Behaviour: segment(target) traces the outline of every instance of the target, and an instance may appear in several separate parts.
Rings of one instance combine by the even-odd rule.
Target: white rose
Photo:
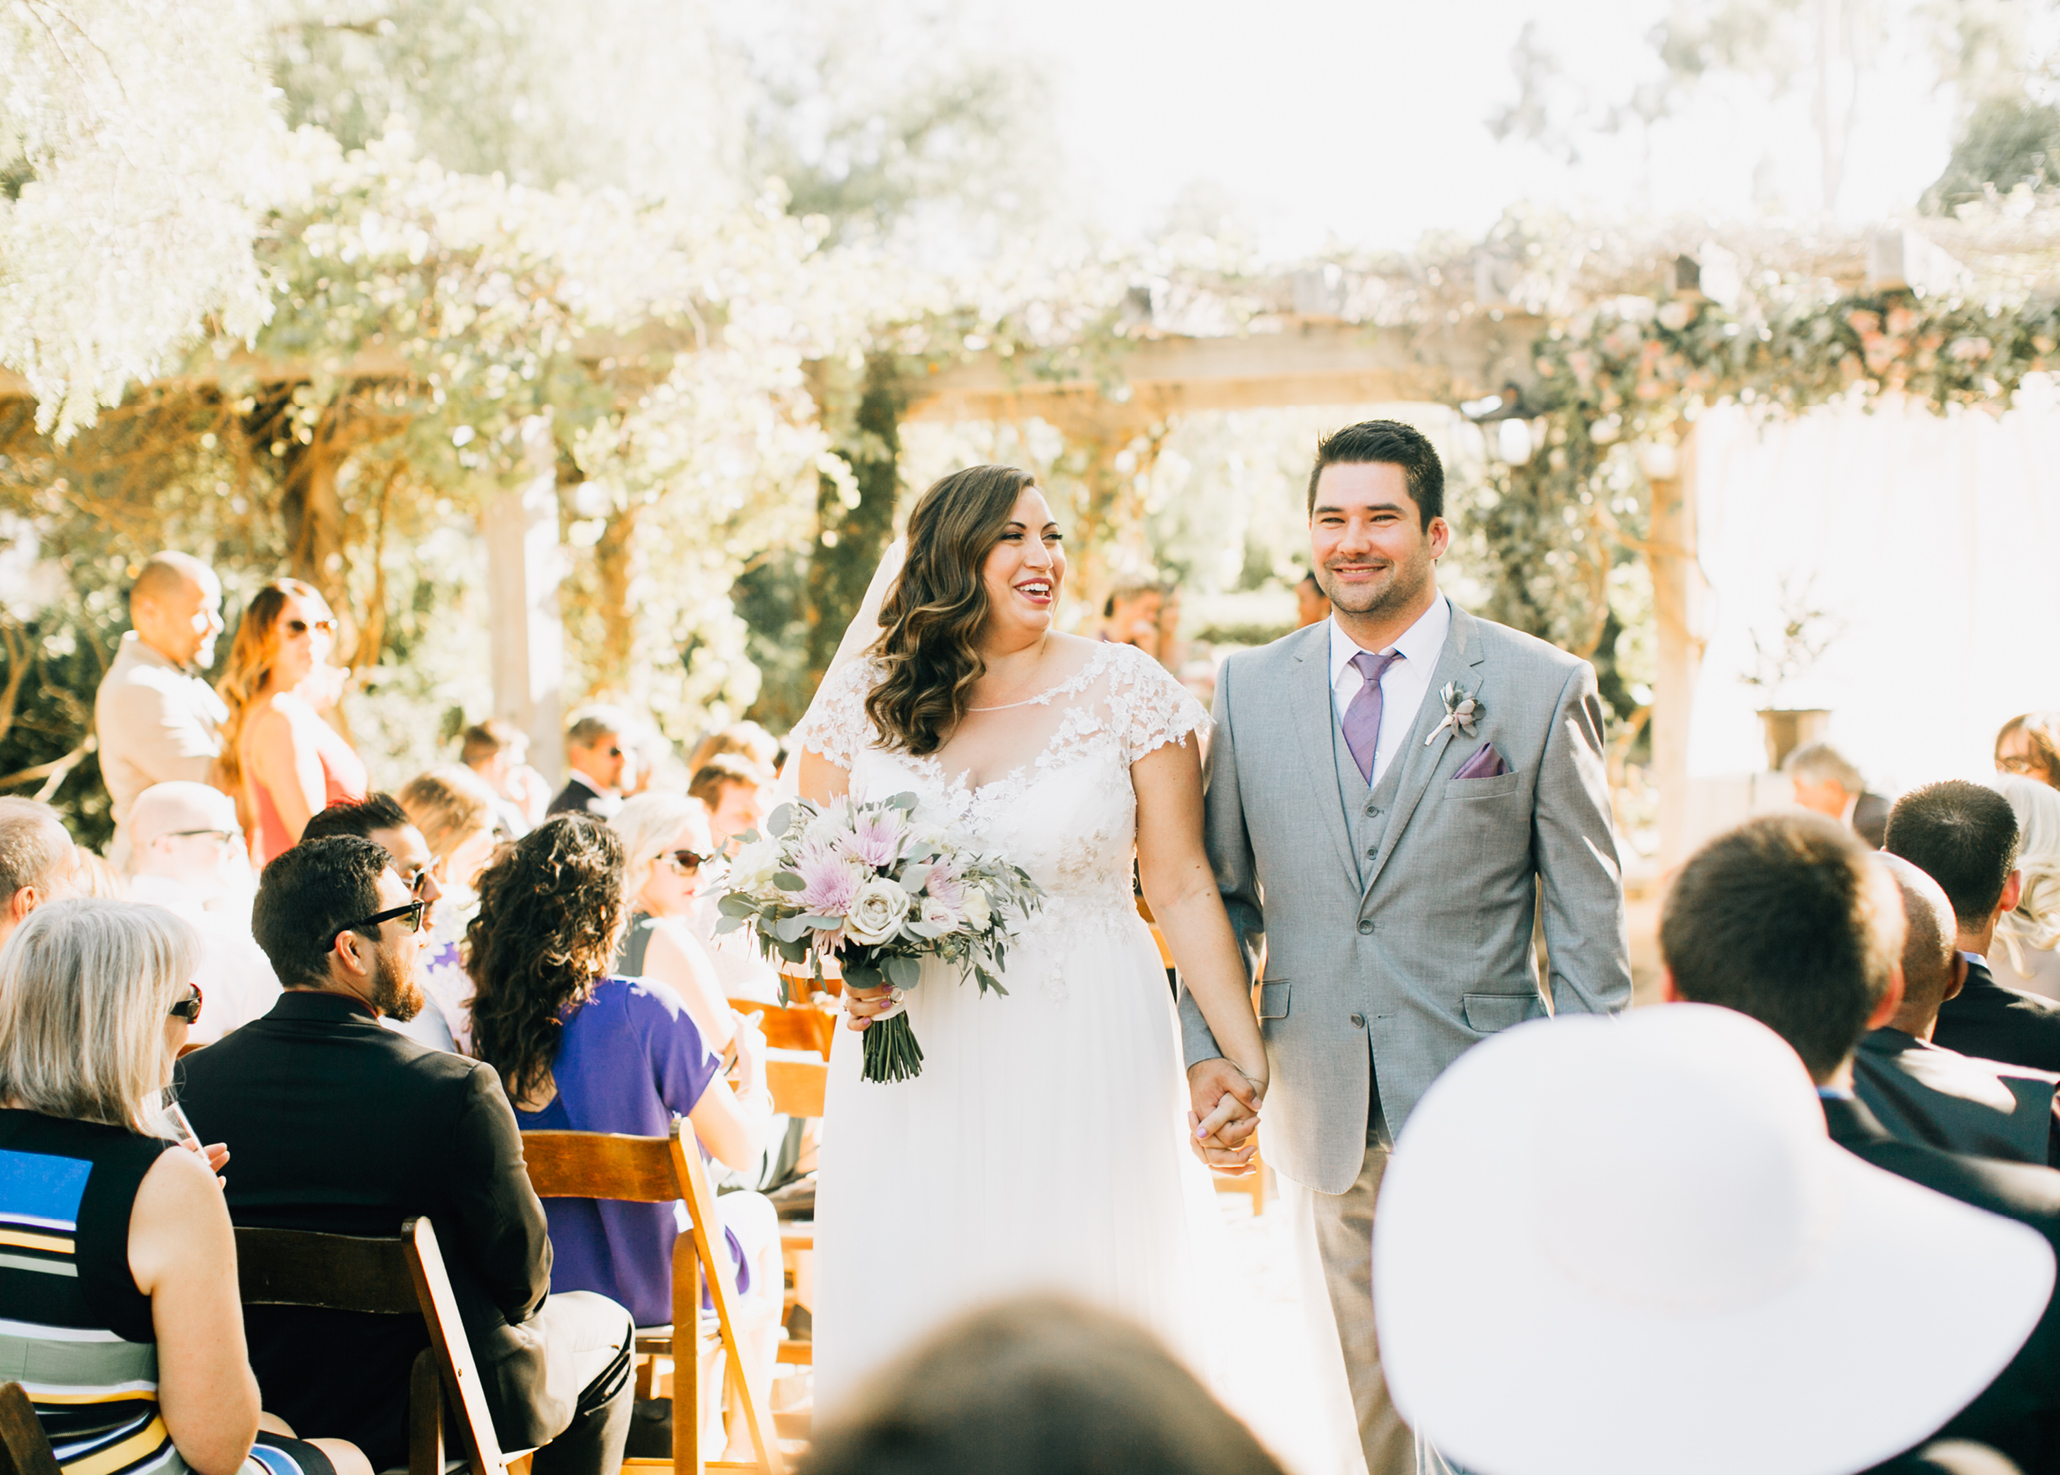
[[[964,919],[960,911],[934,898],[925,897],[922,903],[921,920],[926,924],[937,928],[945,934],[958,930]]]
[[[877,877],[860,886],[846,914],[845,933],[853,941],[864,946],[877,946],[892,940],[908,911],[908,894],[894,882],[884,877]]]
[[[780,845],[778,838],[763,838],[741,848],[731,863],[729,885],[732,890],[756,891],[768,886],[778,868]]]
[[[987,929],[991,920],[991,910],[987,893],[979,887],[969,887],[965,895],[963,908],[966,921],[971,930],[978,932]]]

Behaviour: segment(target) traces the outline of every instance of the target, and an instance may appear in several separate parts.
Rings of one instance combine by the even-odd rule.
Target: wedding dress
[[[831,1058],[817,1201],[816,1408],[830,1411],[865,1374],[950,1317],[1016,1291],[1055,1290],[1141,1321],[1196,1364],[1204,1347],[1196,1241],[1216,1220],[1210,1181],[1185,1144],[1187,1095],[1166,971],[1132,896],[1136,803],[1129,765],[1165,743],[1195,740],[1208,719],[1197,701],[1140,650],[1107,643],[1063,684],[988,718],[979,782],[958,762],[959,736],[936,758],[882,749],[862,707],[881,670],[869,659],[833,671],[794,741],[850,772],[850,793],[864,802],[913,791],[919,819],[946,823],[974,836],[979,849],[1023,866],[1047,894],[1008,950],[1001,997],[931,961],[907,999],[907,1014],[925,1057],[919,1078],[889,1085],[860,1079],[862,1036],[840,1027]]]

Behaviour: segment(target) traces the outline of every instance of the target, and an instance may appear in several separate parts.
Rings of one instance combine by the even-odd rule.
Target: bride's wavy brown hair
[[[920,496],[908,520],[906,562],[880,612],[883,633],[872,649],[886,673],[866,699],[866,711],[888,746],[922,757],[938,751],[964,716],[972,687],[985,670],[976,643],[991,607],[982,576],[985,559],[1001,539],[1019,496],[1036,481],[1031,472],[1010,466],[984,465],[961,470],[937,481]]]

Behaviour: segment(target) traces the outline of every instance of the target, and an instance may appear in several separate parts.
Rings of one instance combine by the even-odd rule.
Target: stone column
[[[524,423],[524,440],[531,474],[518,486],[488,494],[480,527],[487,550],[494,713],[530,735],[530,760],[555,787],[563,778],[562,693],[564,674],[564,634],[558,606],[558,587],[566,571],[566,556],[559,542],[556,449],[548,417],[538,416]]]

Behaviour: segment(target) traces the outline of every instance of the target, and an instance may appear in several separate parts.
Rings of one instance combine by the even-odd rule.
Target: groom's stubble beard
[[[416,979],[413,953],[404,968],[392,951],[382,947],[376,955],[376,973],[369,1001],[384,1015],[404,1024],[416,1018],[428,1001]]]
[[[1387,578],[1366,584],[1347,587],[1337,579],[1327,564],[1317,570],[1318,583],[1336,611],[1347,616],[1383,618],[1406,610],[1423,598],[1435,580],[1435,560],[1431,557],[1429,539],[1426,533],[1408,559],[1391,563]]]

